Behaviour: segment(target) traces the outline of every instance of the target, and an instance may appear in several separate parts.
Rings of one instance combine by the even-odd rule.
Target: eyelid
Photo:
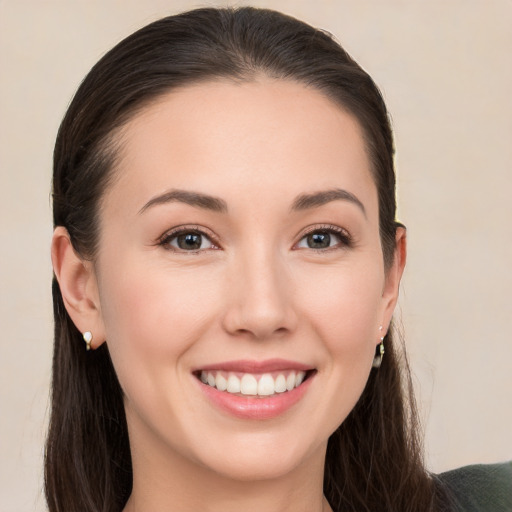
[[[310,234],[317,232],[324,232],[333,233],[338,236],[339,236],[342,242],[341,248],[352,247],[353,243],[353,239],[350,233],[346,229],[336,225],[330,224],[320,224],[314,225],[305,228],[299,236],[297,241],[294,245],[295,250],[301,250],[297,247],[301,240],[302,240]],[[318,249],[310,248],[310,250],[321,252],[325,252],[331,250],[339,249],[341,247],[338,245],[323,249]]]
[[[195,254],[209,250],[216,250],[221,248],[216,236],[210,229],[197,225],[179,225],[168,230],[157,239],[157,245],[164,246],[168,250],[181,253]],[[196,233],[208,238],[214,247],[206,249],[192,250],[189,251],[181,250],[170,245],[170,240],[184,233]]]
[[[217,250],[221,248],[218,238],[211,230],[202,226],[192,224],[188,225],[186,224],[173,227],[162,234],[157,240],[157,245],[166,246],[165,249],[181,253],[195,254],[209,250]],[[352,237],[346,229],[336,225],[330,224],[319,224],[309,226],[302,231],[292,249],[300,250],[297,246],[303,238],[314,232],[324,232],[333,233],[339,237],[342,243],[335,246],[323,249],[317,249],[311,248],[310,250],[321,252],[325,252],[331,250],[339,249],[341,244],[342,248],[350,247],[354,244]],[[187,251],[175,248],[169,244],[170,240],[178,236],[183,233],[188,233],[194,232],[208,238],[214,247],[206,249],[193,250]]]

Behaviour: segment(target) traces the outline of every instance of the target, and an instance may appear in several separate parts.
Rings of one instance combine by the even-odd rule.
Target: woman
[[[55,230],[52,247],[54,269],[55,343],[52,409],[46,461],[46,489],[50,510],[213,510],[384,510],[445,510],[449,501],[443,485],[425,471],[421,460],[407,370],[403,379],[390,325],[406,255],[405,228],[395,221],[395,184],[392,136],[385,104],[372,79],[326,34],[276,12],[246,9],[202,9],[157,21],[127,38],[101,59],[82,83],[62,123],[56,143],[53,189]]]

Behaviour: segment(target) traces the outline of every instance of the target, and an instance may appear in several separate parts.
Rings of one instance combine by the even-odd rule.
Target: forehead
[[[279,196],[342,186],[358,194],[376,195],[361,127],[355,118],[317,90],[295,82],[263,78],[253,82],[215,81],[188,86],[169,92],[146,107],[124,126],[120,134],[120,151],[117,168],[116,188],[143,204],[152,195],[169,188],[189,188],[221,196],[235,190],[241,191],[252,190],[256,195],[259,189],[268,193],[272,188],[286,186]]]

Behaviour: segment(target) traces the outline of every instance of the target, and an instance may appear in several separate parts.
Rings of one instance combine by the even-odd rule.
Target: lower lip
[[[202,391],[213,404],[225,412],[240,419],[257,420],[262,420],[276,418],[294,406],[302,398],[309,388],[315,375],[311,375],[299,386],[290,391],[279,393],[268,397],[246,396],[241,396],[218,390],[196,379],[199,384]]]

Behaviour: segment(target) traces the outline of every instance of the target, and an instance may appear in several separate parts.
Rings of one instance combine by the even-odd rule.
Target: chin
[[[210,468],[214,472],[221,476],[230,480],[242,482],[251,482],[275,480],[276,481],[281,479],[292,473],[299,465],[298,461],[284,461],[279,457],[266,455],[263,457],[255,457],[248,460],[246,458],[236,461],[232,460],[228,460],[223,463],[219,461],[215,466]]]
[[[222,448],[218,446],[214,453],[209,453],[206,460],[201,461],[205,466],[218,475],[240,482],[274,480],[279,480],[294,472],[301,466],[310,464],[312,460],[319,460],[323,462],[327,442],[318,446],[312,446],[304,440],[299,440],[296,435],[291,444],[288,435],[286,440],[276,438],[272,439],[257,439],[248,439],[244,442],[232,442],[229,447]],[[305,446],[310,446],[309,450],[305,450]]]

